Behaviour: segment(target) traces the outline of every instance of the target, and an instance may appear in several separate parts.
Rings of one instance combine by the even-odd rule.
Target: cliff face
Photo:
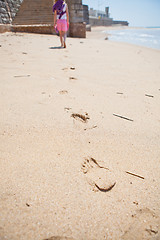
[[[0,0],[0,23],[4,24],[8,24],[13,22],[12,21],[14,18],[23,0]]]

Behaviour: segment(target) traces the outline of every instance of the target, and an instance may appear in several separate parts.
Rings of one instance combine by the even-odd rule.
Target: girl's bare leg
[[[61,46],[62,48],[64,43],[63,42],[63,33],[64,32],[60,31],[59,32],[60,38]]]
[[[65,32],[63,32],[64,45],[64,48],[66,48],[66,41],[67,33]]]

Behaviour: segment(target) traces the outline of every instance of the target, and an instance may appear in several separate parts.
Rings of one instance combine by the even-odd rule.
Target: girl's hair
[[[59,0],[54,0],[54,5],[57,1]],[[64,1],[65,0],[63,0],[63,1]]]

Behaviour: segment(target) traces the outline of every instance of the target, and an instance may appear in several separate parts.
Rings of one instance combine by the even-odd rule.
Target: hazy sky
[[[105,6],[109,6],[110,12],[110,17],[114,19],[115,20],[124,20],[129,22],[129,26],[160,26],[160,0],[82,0],[83,4],[89,5],[89,7],[93,7],[95,9],[104,10]]]

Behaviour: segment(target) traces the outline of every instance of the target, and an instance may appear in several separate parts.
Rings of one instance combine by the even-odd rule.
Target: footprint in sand
[[[159,240],[160,238],[160,219],[156,216],[154,212],[147,208],[143,209],[137,210],[136,214],[132,216],[133,218],[132,222],[130,224],[129,228],[126,230],[121,239],[124,240],[147,240],[154,240],[152,239]]]
[[[89,118],[88,113],[83,114],[85,115],[81,114],[74,113],[70,116],[77,120],[84,122],[82,123],[87,123],[88,119],[90,119],[90,116]]]
[[[63,90],[59,91],[59,94],[64,95],[64,94],[68,94],[68,91],[66,90]]]
[[[67,107],[65,107],[64,110],[68,111],[72,109],[73,108]]]
[[[69,77],[69,80],[77,80],[77,78],[73,77]]]
[[[70,67],[71,70],[75,70],[75,67]]]
[[[114,174],[107,168],[100,166],[100,164],[93,158],[88,158],[90,159],[85,159],[85,160],[82,165],[82,170],[86,177],[87,181],[90,185],[91,186],[93,191],[97,191],[106,192],[110,190],[114,187],[116,183]]]
[[[67,71],[68,69],[68,67],[66,67],[62,68],[63,71]]]

